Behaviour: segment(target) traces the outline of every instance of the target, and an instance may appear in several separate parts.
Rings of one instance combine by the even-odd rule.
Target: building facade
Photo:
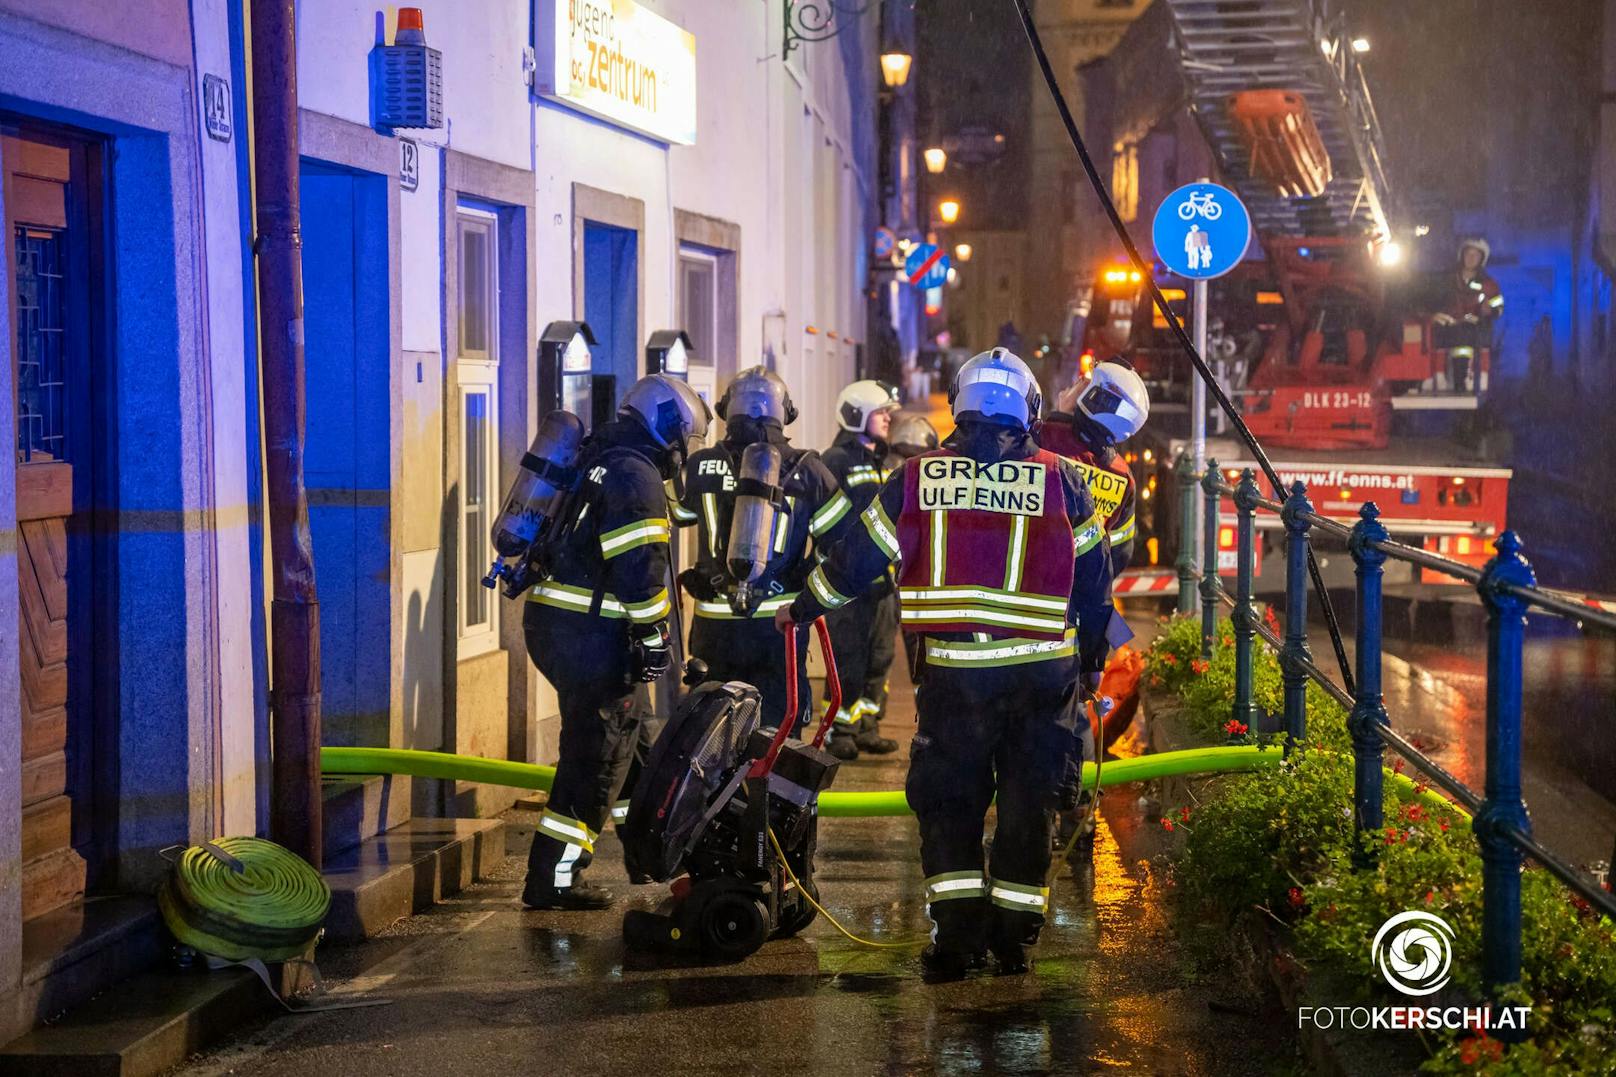
[[[784,0],[489,0],[476,4],[422,3],[426,43],[441,55],[441,126],[394,130],[379,123],[377,48],[395,42],[397,9],[342,2],[299,4],[297,30],[307,402],[306,469],[320,606],[324,743],[418,748],[553,762],[558,722],[554,697],[524,653],[520,605],[484,588],[491,518],[543,412],[539,335],[551,321],[586,320],[594,332],[589,393],[568,400],[604,412],[646,368],[646,339],[656,330],[683,330],[692,342],[690,382],[712,396],[738,368],[765,361],[785,377],[804,416],[790,432],[804,445],[829,444],[833,402],[866,341],[866,249],[875,201],[876,10],[851,18],[834,39],[786,44]],[[0,470],[0,612],[0,719],[0,1040],[64,1005],[50,939],[69,939],[103,982],[157,957],[149,893],[164,871],[163,846],[266,829],[270,799],[264,519],[244,12],[239,0],[29,3],[0,0],[0,163],[7,257],[0,259],[1,429],[15,432],[15,465]],[[421,781],[395,785],[391,815],[488,813],[509,804],[509,792]],[[327,848],[365,836],[336,831]]]

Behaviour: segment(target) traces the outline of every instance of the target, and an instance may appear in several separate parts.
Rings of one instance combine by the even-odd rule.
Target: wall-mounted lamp
[[[939,202],[937,206],[939,219],[946,225],[953,225],[957,220],[961,211],[961,204],[955,199],[949,198]]]
[[[957,261],[962,263],[969,262],[973,252],[973,248],[971,244],[962,242],[955,245],[954,251]]]
[[[886,86],[891,89],[898,89],[905,85],[909,76],[913,58],[909,53],[895,50],[890,50],[882,53],[880,58],[883,80]]]
[[[857,21],[870,7],[874,0],[869,0],[856,7],[842,5],[830,0],[784,0],[784,26],[782,56],[787,58],[798,43],[829,40]],[[901,86],[908,76],[910,57],[906,56],[896,82],[886,73],[886,56],[882,56],[883,76],[888,86]]]
[[[945,150],[940,147],[929,147],[923,151],[923,157],[926,169],[929,173],[936,174],[942,173],[946,167],[947,157]]]

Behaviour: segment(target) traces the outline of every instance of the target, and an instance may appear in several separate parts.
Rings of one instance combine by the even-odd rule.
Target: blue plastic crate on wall
[[[371,93],[374,126],[381,128],[439,128],[443,127],[442,60],[440,52],[423,44],[397,44],[374,46],[371,55]]]

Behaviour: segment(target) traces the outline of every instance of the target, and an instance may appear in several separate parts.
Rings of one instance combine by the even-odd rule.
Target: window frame
[[[470,430],[466,410],[472,396],[485,396],[486,417],[480,451],[485,488],[481,492],[484,528],[490,528],[499,506],[499,333],[499,217],[495,211],[462,202],[456,206],[456,369],[455,419],[459,434],[459,450],[456,461],[457,540],[458,554],[454,577],[458,660],[462,661],[498,650],[500,613],[494,590],[486,590],[485,619],[470,622],[471,607],[466,598],[471,586],[479,586],[486,568],[469,547],[468,520],[473,509],[468,472]],[[485,234],[485,271],[486,349],[468,349],[465,345],[467,278],[463,236],[470,229]],[[492,561],[491,547],[484,540],[480,546]]]
[[[692,327],[686,321],[689,297],[685,285],[685,262],[697,263],[705,268],[709,277],[709,308],[706,328],[707,352],[693,347],[689,365],[717,369],[719,345],[720,272],[721,268],[719,255],[710,250],[697,245],[680,242],[678,246],[679,275],[678,280],[678,304],[680,327],[690,334]]]

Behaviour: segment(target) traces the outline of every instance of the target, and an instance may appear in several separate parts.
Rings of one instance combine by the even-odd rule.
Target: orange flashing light
[[[1162,294],[1164,299],[1169,302],[1182,301],[1186,299],[1186,294],[1185,290],[1177,288],[1167,288],[1162,290]]]
[[[1256,303],[1259,305],[1283,305],[1283,298],[1282,294],[1276,291],[1258,291],[1256,295]]]
[[[398,11],[396,29],[404,31],[412,30],[417,31],[424,31],[424,21],[422,9],[414,7],[400,7]]]
[[[1234,528],[1226,526],[1221,526],[1218,535],[1218,545],[1220,549],[1227,549],[1234,547],[1235,535]]]
[[[1081,375],[1086,377],[1091,374],[1095,364],[1095,355],[1092,349],[1087,349],[1080,355],[1080,367]]]

